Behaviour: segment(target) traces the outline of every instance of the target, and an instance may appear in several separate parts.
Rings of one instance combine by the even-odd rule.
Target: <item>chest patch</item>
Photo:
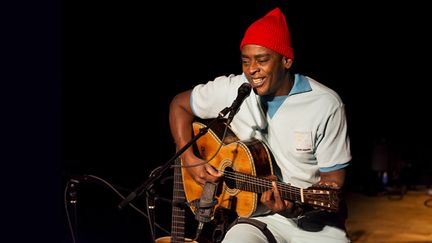
[[[303,153],[312,151],[312,143],[311,132],[300,132],[296,131],[297,132],[294,132],[295,139],[294,137],[295,143],[295,148],[296,152]]]

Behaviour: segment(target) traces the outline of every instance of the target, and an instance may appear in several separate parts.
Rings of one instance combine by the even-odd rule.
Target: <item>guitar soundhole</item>
[[[228,188],[231,189],[237,188],[236,186],[236,182],[233,178],[229,176],[225,176],[224,179],[224,181]],[[224,169],[224,173],[225,175],[232,174],[234,171],[231,167],[227,167]]]

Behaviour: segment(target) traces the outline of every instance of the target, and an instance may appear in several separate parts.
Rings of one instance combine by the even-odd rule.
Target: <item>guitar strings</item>
[[[224,174],[228,179],[233,179],[237,182],[245,182],[245,186],[249,185],[259,187],[259,188],[268,190],[272,188],[272,181],[267,179],[263,178],[256,177],[242,173],[236,172],[225,171]],[[283,190],[289,193],[299,193],[301,189],[291,186],[288,184],[277,182],[277,186]]]
[[[180,241],[185,240],[184,230],[185,228],[185,209],[180,206],[175,206],[173,203],[172,207],[171,226],[171,237],[174,237]],[[181,174],[180,167],[174,168],[173,189],[173,201],[185,201],[185,197],[182,184],[182,178]],[[177,158],[175,161],[175,164],[181,164],[180,159]]]
[[[264,178],[257,177],[239,172],[231,171],[225,171],[225,178],[236,180],[236,187],[234,188],[243,189],[253,192],[263,192],[272,188],[272,181],[268,179]],[[332,197],[331,193],[328,194],[324,193],[325,190],[321,192],[313,190],[306,190],[296,187],[290,185],[283,182],[277,181],[277,187],[279,188],[280,194],[284,197],[298,201],[303,202],[300,191],[305,196],[315,196],[315,199],[319,199],[319,201],[332,201]],[[316,198],[317,194],[322,198]]]
[[[330,194],[320,193],[318,198],[312,194],[317,194],[318,192],[313,191],[314,193],[308,191],[310,190],[304,190],[300,188],[293,187],[287,184],[280,182],[276,182],[279,189],[279,192],[282,198],[288,199],[303,203],[306,202],[315,206],[320,207],[327,209],[331,208],[330,204],[326,203],[322,205],[317,204],[317,201],[326,202],[333,201]],[[237,182],[235,188],[252,192],[263,192],[272,188],[272,181],[264,178],[260,178],[241,173],[226,171],[226,178],[233,179]],[[310,196],[314,196],[313,201],[306,199]],[[301,197],[302,194],[307,197]],[[247,182],[245,183],[242,186],[242,182]],[[262,189],[261,191],[257,189]]]

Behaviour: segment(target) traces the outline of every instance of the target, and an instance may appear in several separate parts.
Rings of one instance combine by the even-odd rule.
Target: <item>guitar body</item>
[[[164,236],[166,237],[161,237],[155,240],[157,241],[154,242],[159,243],[174,243],[171,236]],[[183,242],[181,243],[199,243],[195,241],[190,240],[192,239],[185,238]]]
[[[196,141],[196,154],[201,156],[206,161],[217,153],[209,163],[218,170],[223,171],[227,168],[231,168],[235,171],[246,174],[258,177],[265,177],[273,174],[271,154],[265,144],[258,140],[254,139],[247,141],[240,141],[229,127],[227,129],[225,139],[221,141],[226,126],[222,121],[213,125],[209,131]],[[258,194],[254,192],[236,189],[236,188],[228,187],[224,180],[223,184],[218,185],[220,188],[216,196],[218,201],[218,206],[232,210],[242,217],[250,217],[261,210],[259,202],[260,199]],[[194,181],[185,168],[182,168],[182,174],[185,196],[187,201],[190,202],[201,197],[203,188]],[[195,135],[199,134],[200,129],[206,126],[203,122],[193,122],[193,130]],[[195,208],[191,206],[192,211],[195,212]]]

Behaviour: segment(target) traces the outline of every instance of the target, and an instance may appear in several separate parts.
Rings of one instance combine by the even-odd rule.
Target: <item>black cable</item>
[[[69,228],[72,240],[73,243],[76,243],[76,231],[75,233],[76,227],[74,229],[69,212],[68,203],[68,191],[70,188],[71,183],[75,183],[76,184],[80,182],[74,179],[70,179],[66,184],[66,186],[64,192],[64,196],[65,210]],[[85,179],[84,180],[88,181],[88,178],[91,178],[101,182],[105,185],[107,186],[115,192],[120,198],[125,199],[125,196],[124,196],[113,186],[108,182],[101,178],[93,175],[86,175],[81,177]],[[138,212],[148,219],[149,219],[149,216],[134,205],[130,202],[130,206]],[[154,225],[157,227],[166,234],[169,235],[169,231],[164,228],[155,222]],[[76,199],[72,198],[71,203],[75,203],[76,205]]]
[[[99,180],[105,184],[115,192],[120,198],[125,199],[125,196],[124,196],[119,192],[114,187],[104,180],[103,179],[93,175],[86,175],[88,176],[95,179]],[[148,219],[149,216],[145,213],[132,204],[129,205],[136,210],[138,212]],[[170,234],[169,231],[168,231],[156,223],[155,224],[156,228],[157,227],[165,233],[168,234]]]
[[[70,214],[69,216],[68,202],[67,195],[69,187],[70,184],[72,180],[69,180],[67,184],[66,185],[64,192],[64,199],[65,209],[66,217],[68,222],[68,226],[71,234],[72,242],[75,243],[76,243],[75,233],[76,235],[76,233],[72,224]],[[76,201],[74,202],[70,202],[72,203],[76,203]]]

